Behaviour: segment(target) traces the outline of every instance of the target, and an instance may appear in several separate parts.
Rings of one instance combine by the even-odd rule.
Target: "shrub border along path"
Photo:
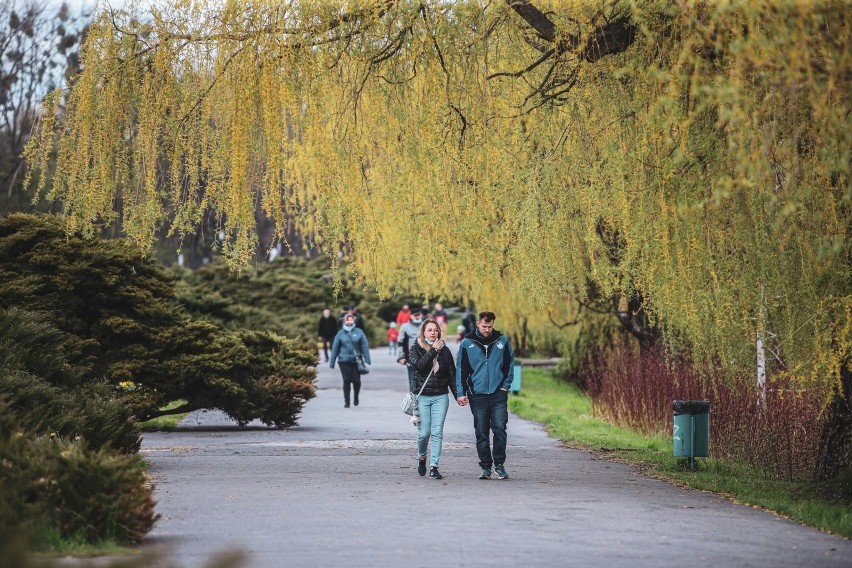
[[[852,537],[852,480],[849,475],[822,484],[772,479],[748,466],[714,458],[699,459],[696,472],[689,471],[685,459],[673,457],[671,437],[643,435],[595,418],[591,400],[575,386],[561,381],[552,371],[524,368],[521,392],[510,398],[510,410],[524,418],[543,423],[550,435],[563,441],[567,447],[590,450],[604,457],[640,467],[643,474],[687,487],[716,493],[737,503],[759,507],[794,520],[846,538]]]

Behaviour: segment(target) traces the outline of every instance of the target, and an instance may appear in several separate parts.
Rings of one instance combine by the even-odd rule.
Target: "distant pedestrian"
[[[357,310],[357,306],[353,304],[351,307],[351,312],[355,317],[355,324],[358,329],[365,331],[364,319],[361,313]]]
[[[331,310],[326,308],[323,311],[318,324],[318,339],[322,344],[322,348],[325,362],[329,362],[329,354],[328,350],[330,345],[338,331],[338,320],[331,315]]]
[[[493,465],[499,479],[509,479],[504,466],[506,458],[508,410],[508,392],[513,379],[513,353],[508,339],[493,327],[497,316],[492,311],[482,311],[476,323],[476,330],[465,337],[459,346],[456,364],[456,392],[458,405],[469,405],[473,416],[477,451],[481,468],[480,479],[490,479]],[[489,432],[493,435],[493,452]]]
[[[343,328],[336,334],[332,346],[329,365],[332,370],[338,361],[343,381],[344,407],[350,408],[350,389],[354,390],[354,405],[359,406],[359,396],[361,385],[361,376],[357,368],[356,355],[363,355],[367,364],[371,364],[368,341],[364,332],[355,326],[355,316],[350,313],[344,316]]]
[[[397,344],[399,335],[399,331],[395,322],[390,322],[387,332],[387,335],[389,347],[389,354],[392,356],[396,356],[398,351],[398,346]]]
[[[410,385],[413,380],[413,370],[408,362],[410,348],[417,339],[423,319],[423,313],[418,309],[411,313],[411,319],[400,327],[399,331],[398,346],[401,352],[398,352],[398,364],[406,365],[408,373],[408,381]]]
[[[466,334],[466,329],[464,325],[458,325],[456,330],[457,332],[457,336],[456,338],[459,343],[463,340]]]
[[[446,337],[447,325],[447,312],[445,311],[440,303],[434,303],[434,310],[431,317],[437,322],[440,327],[441,331],[442,337]]]
[[[461,322],[465,329],[465,335],[475,332],[475,327],[476,317],[469,308],[464,308],[463,314]]]
[[[400,327],[409,321],[411,316],[411,312],[410,308],[407,304],[402,306],[397,315],[396,320],[397,326]]]
[[[448,409],[448,392],[456,393],[455,366],[451,351],[443,341],[439,325],[433,319],[425,319],[420,327],[418,338],[409,350],[410,365],[414,372],[413,379],[409,384],[410,392],[416,393],[423,389],[418,399],[417,414],[419,418],[417,443],[418,453],[418,473],[423,477],[426,473],[427,448],[431,439],[429,478],[443,479],[438,469],[442,448],[444,423]]]

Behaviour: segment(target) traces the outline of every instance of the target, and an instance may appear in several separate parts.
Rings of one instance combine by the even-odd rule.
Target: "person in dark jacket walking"
[[[338,331],[338,320],[332,316],[331,311],[332,310],[325,308],[318,324],[318,338],[322,345],[325,362],[329,362],[329,352],[328,352],[330,345]]]
[[[504,464],[506,457],[508,410],[508,392],[513,379],[513,354],[508,338],[494,329],[495,313],[483,310],[476,322],[476,330],[465,337],[459,346],[456,364],[456,391],[458,404],[463,406],[469,403],[473,416],[477,450],[481,470],[480,479],[490,479],[493,465],[499,479],[508,479]],[[493,437],[493,452],[490,441],[489,430]]]
[[[424,388],[418,399],[417,411],[419,417],[417,442],[418,454],[418,473],[423,477],[426,473],[427,447],[431,437],[431,447],[429,477],[433,479],[443,479],[438,470],[442,447],[444,425],[449,403],[447,393],[452,392],[455,398],[456,391],[455,368],[452,353],[443,341],[439,324],[434,319],[425,319],[420,327],[418,337],[409,350],[409,363],[414,372],[409,387],[411,392],[417,393]]]
[[[355,316],[351,314],[346,314],[343,319],[343,328],[336,334],[332,346],[329,366],[333,369],[338,361],[343,380],[344,408],[350,408],[350,389],[354,390],[354,405],[359,406],[359,396],[361,385],[361,376],[357,368],[356,355],[363,355],[367,364],[371,364],[368,341],[363,331],[355,327]]]
[[[469,308],[465,308],[463,314],[461,322],[465,329],[465,335],[468,334],[473,333],[475,330],[476,315],[475,317]]]
[[[424,315],[420,309],[415,309],[411,314],[410,320],[399,328],[398,341],[398,357],[397,362],[402,365],[406,365],[408,374],[409,384],[413,379],[413,369],[410,364],[409,359],[409,352],[412,345],[416,342],[420,332]]]

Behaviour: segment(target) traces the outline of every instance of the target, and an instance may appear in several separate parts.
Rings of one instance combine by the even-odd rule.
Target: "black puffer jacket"
[[[413,384],[409,385],[411,392],[418,393],[424,382],[431,373],[434,359],[438,356],[439,368],[436,374],[431,377],[423,390],[422,394],[432,396],[444,394],[450,391],[455,398],[455,362],[449,348],[445,344],[439,352],[431,347],[427,350],[422,347],[419,341],[415,341],[409,350],[409,363],[414,370]]]

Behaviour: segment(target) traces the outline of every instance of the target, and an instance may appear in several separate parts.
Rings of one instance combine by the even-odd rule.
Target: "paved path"
[[[589,453],[562,448],[536,424],[510,416],[507,468],[512,479],[479,481],[470,410],[452,404],[447,418],[441,482],[417,476],[414,445],[415,429],[397,408],[407,386],[405,371],[383,350],[373,350],[373,370],[364,380],[360,406],[344,410],[338,370],[320,367],[317,398],[307,403],[299,427],[284,431],[259,427],[238,428],[219,413],[192,413],[175,433],[146,433],[141,452],[150,463],[162,518],[146,540],[148,549],[167,551],[171,565],[188,568],[203,565],[215,553],[229,547],[246,550],[250,567],[511,567],[618,566],[679,567],[684,565],[794,567],[852,567],[852,543],[751,508],[737,505],[702,492],[684,490],[640,475],[631,467],[598,459]]]

